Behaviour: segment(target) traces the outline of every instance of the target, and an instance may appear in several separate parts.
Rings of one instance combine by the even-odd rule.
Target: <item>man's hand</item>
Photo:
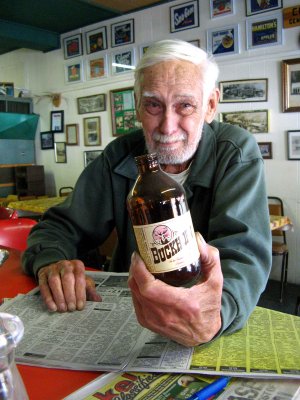
[[[96,291],[94,281],[89,277],[85,276],[85,271],[84,264],[79,260],[61,260],[56,263],[43,267],[38,272],[38,282],[43,300],[49,311],[53,312],[56,311],[63,312],[68,311],[81,310],[85,307],[86,300],[97,301],[101,301],[101,296]]]
[[[172,287],[157,279],[147,270],[145,264],[137,253],[133,254],[128,283],[132,293],[133,302],[138,320],[141,325],[155,332],[171,339],[186,346],[193,346],[210,341],[217,334],[221,327],[221,314],[220,316],[223,278],[218,250],[206,243],[199,233],[196,233],[197,241],[201,256],[201,280],[197,284],[190,288],[176,287]]]

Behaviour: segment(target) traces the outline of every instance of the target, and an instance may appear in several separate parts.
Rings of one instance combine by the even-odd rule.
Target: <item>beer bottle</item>
[[[127,207],[132,223],[139,252],[149,271],[157,278],[172,286],[190,286],[199,278],[201,266],[199,251],[191,218],[185,194],[184,188],[161,169],[156,154],[147,154],[135,158],[139,173],[136,181],[127,198]]]

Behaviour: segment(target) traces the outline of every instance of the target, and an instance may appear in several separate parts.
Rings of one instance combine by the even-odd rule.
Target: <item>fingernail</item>
[[[137,257],[136,251],[135,251],[132,253],[131,260],[132,263],[135,262],[135,261]]]
[[[69,302],[71,303],[68,303],[68,310],[71,311],[75,311],[76,307],[74,303],[73,302]]]
[[[65,303],[61,303],[58,307],[58,310],[62,312],[66,311],[67,310],[66,305]]]
[[[84,306],[84,305],[83,301],[79,300],[77,303],[77,308],[78,310],[82,310]]]
[[[51,303],[53,304],[49,304],[48,307],[48,311],[51,312],[56,312],[57,311],[57,307],[55,303]]]

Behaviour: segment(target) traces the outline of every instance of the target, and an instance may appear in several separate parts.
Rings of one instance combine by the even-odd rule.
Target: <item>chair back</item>
[[[284,216],[284,209],[283,202],[279,197],[269,196],[268,199],[269,205],[268,203],[269,209],[269,214],[272,215]],[[272,230],[272,236],[281,236],[283,239],[283,241],[286,245],[286,235],[285,231],[279,230]]]
[[[0,220],[5,219],[14,219],[18,218],[18,212],[12,208],[6,207],[0,207]]]
[[[22,251],[27,248],[27,238],[33,226],[37,224],[37,221],[27,218],[19,218],[15,219],[10,219],[0,220],[0,245],[8,247]]]
[[[59,190],[59,195],[60,197],[67,196],[73,191],[73,187],[69,186],[67,187],[61,187]]]

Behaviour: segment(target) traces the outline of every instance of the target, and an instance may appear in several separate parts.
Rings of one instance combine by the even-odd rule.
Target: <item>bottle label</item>
[[[197,261],[200,255],[190,214],[189,211],[180,216],[154,224],[142,225],[135,225],[133,226],[140,254],[144,261],[148,269],[152,273],[159,273],[171,271],[185,267]]]

